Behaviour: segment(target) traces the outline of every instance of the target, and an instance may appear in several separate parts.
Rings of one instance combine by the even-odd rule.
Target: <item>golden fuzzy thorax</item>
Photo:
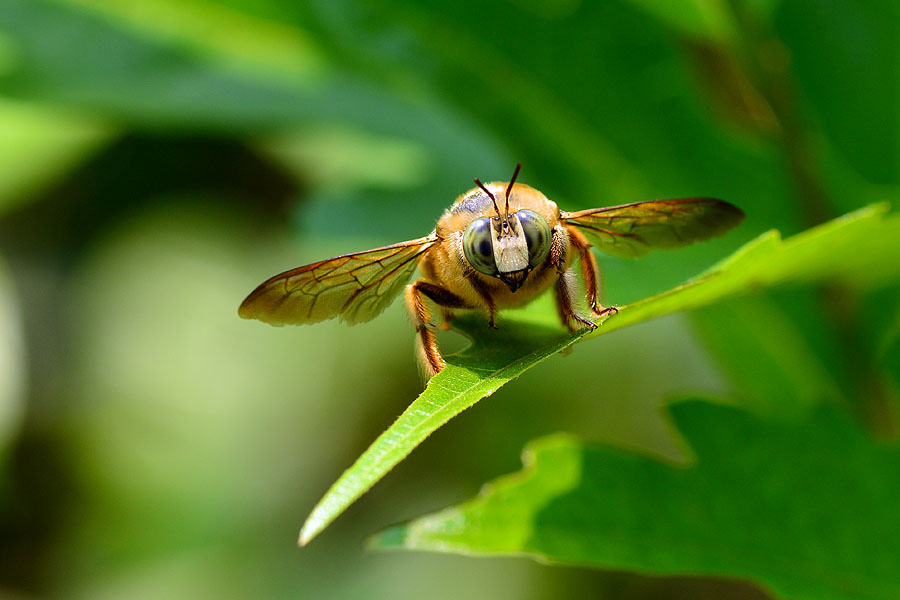
[[[438,242],[432,252],[424,254],[419,260],[419,267],[426,281],[439,285],[462,298],[471,306],[482,308],[487,311],[527,304],[551,285],[558,275],[556,269],[548,268],[546,264],[538,265],[528,276],[521,288],[513,293],[500,279],[483,274],[473,269],[465,258],[463,247],[463,235],[467,226],[476,219],[483,217],[497,217],[494,205],[479,188],[474,188],[457,199],[438,221],[435,232],[438,238]],[[514,184],[509,197],[509,211],[510,215],[522,209],[534,210],[545,219],[552,230],[566,232],[559,224],[559,210],[556,204],[532,187],[522,184]],[[494,182],[485,185],[496,197],[501,213],[505,212],[507,183]],[[494,306],[489,307],[483,294],[478,288],[479,283],[487,291]],[[469,207],[476,210],[464,210]]]

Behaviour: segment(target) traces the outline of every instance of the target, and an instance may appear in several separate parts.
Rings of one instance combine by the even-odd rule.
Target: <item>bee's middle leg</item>
[[[406,306],[417,332],[416,341],[417,353],[426,377],[430,378],[442,370],[445,364],[438,348],[436,337],[431,328],[431,314],[424,300],[423,295],[433,301],[440,307],[445,319],[452,308],[469,308],[463,299],[442,287],[425,281],[419,280],[407,286],[405,297]]]

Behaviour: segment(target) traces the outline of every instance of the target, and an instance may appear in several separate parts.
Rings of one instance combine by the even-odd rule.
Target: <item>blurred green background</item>
[[[696,578],[669,579],[545,566],[527,560],[362,552],[361,539],[385,526],[469,497],[488,479],[519,468],[521,446],[536,436],[559,430],[669,458],[679,452],[657,410],[666,399],[689,394],[797,405],[832,399],[845,404],[880,438],[895,436],[900,359],[900,314],[896,287],[862,297],[834,287],[755,296],[609,334],[534,369],[436,434],[306,549],[294,545],[303,518],[330,484],[422,389],[413,356],[413,333],[399,302],[372,323],[350,328],[335,323],[280,329],[238,319],[237,304],[265,277],[308,261],[422,236],[472,179],[507,180],[516,162],[524,163],[521,179],[570,210],[665,197],[714,196],[736,203],[749,215],[743,227],[721,240],[636,261],[602,258],[608,303],[623,304],[677,285],[768,228],[790,234],[878,200],[900,201],[900,9],[892,0],[552,1],[457,2],[212,0],[3,0],[0,4],[0,596],[100,598],[497,598],[607,597],[612,598],[762,598],[764,593],[744,583]],[[460,340],[447,333],[444,348],[460,347]]]

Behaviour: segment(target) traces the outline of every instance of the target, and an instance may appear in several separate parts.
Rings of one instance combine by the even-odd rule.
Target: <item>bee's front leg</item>
[[[440,306],[443,312],[450,312],[445,309],[460,308],[468,308],[463,299],[442,287],[423,280],[419,280],[407,286],[405,297],[406,306],[417,332],[416,341],[417,354],[425,376],[429,379],[442,370],[445,364],[438,348],[436,337],[431,328],[430,312],[423,298],[423,294]]]
[[[574,274],[571,270],[567,270],[558,276],[555,291],[558,311],[563,324],[573,331],[587,327],[593,330],[598,326],[590,320],[583,317],[578,313],[575,307],[575,295]]]
[[[579,253],[582,271],[585,285],[586,299],[591,310],[597,317],[618,312],[618,308],[613,306],[604,308],[599,300],[599,284],[602,280],[600,275],[600,271],[593,253],[590,251],[591,245],[584,235],[575,227],[566,227],[573,250]]]
[[[592,329],[596,328],[596,324],[580,315],[576,310],[574,276],[571,270],[567,268],[569,250],[573,245],[569,231],[560,225],[553,229],[549,261],[556,269],[558,276],[555,287],[557,308],[563,324],[572,331],[587,327]]]

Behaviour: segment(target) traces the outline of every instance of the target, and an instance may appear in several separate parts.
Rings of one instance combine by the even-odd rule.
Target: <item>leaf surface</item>
[[[553,323],[555,316],[546,310],[511,311],[498,332],[487,328],[482,319],[472,315],[455,323],[474,343],[461,352],[446,357],[447,367],[430,381],[423,392],[329,489],[307,519],[300,534],[300,544],[305,545],[431,434],[448,421],[517,376],[579,340],[593,337],[664,315],[697,308],[766,287],[787,284],[798,285],[838,278],[849,285],[871,287],[900,280],[900,216],[886,216],[887,205],[874,205],[782,241],[777,231],[767,232],[692,281],[651,298],[627,305],[593,332],[569,334]]]

